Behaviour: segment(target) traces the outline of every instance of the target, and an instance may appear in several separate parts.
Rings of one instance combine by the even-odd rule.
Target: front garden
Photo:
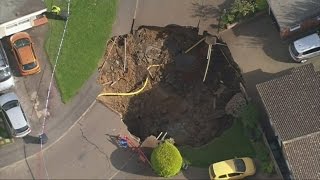
[[[265,173],[269,174],[273,173],[274,167],[269,155],[269,152],[263,140],[262,134],[258,126],[258,121],[260,117],[259,113],[256,107],[252,104],[248,104],[243,110],[239,118],[234,120],[232,127],[224,132],[221,136],[216,138],[209,143],[199,148],[184,147],[180,148],[182,155],[186,162],[193,166],[203,167],[207,167],[212,163],[237,157],[250,157],[254,158],[258,160],[260,165],[260,170]]]
[[[84,83],[91,75],[97,67],[99,61],[102,57],[105,49],[106,43],[111,34],[112,27],[115,17],[117,5],[117,0],[84,1],[71,0],[69,22],[58,63],[57,65],[55,77],[62,96],[62,100],[65,102],[69,101],[78,91]],[[49,19],[49,23],[50,29],[46,44],[46,49],[51,63],[54,65],[65,23],[65,21]],[[53,5],[60,6],[62,13],[67,11],[67,1],[63,0],[44,0],[49,11]]]

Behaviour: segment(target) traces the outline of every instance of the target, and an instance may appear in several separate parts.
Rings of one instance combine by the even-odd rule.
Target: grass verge
[[[103,54],[105,49],[106,41],[110,36],[116,13],[117,0],[80,1],[73,0],[71,1],[69,22],[65,36],[64,42],[56,69],[55,77],[62,96],[62,100],[66,102],[72,98],[94,71],[97,67],[99,61]],[[60,20],[53,20],[49,20],[50,31],[46,43],[46,49],[51,63],[54,64],[58,50],[65,22]],[[60,7],[62,11],[67,11],[67,1],[57,0],[45,0],[48,9],[51,9],[52,4]]]
[[[182,147],[180,150],[182,154],[184,159],[193,166],[203,167],[207,167],[214,162],[230,159],[237,157],[254,157],[255,153],[252,145],[249,139],[245,134],[243,126],[240,120],[236,120],[230,129],[226,130],[220,137],[216,138],[211,142],[206,145],[199,148]]]

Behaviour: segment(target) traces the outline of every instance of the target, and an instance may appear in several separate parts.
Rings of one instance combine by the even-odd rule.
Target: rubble
[[[207,61],[207,56],[208,46],[204,41],[195,47],[186,54],[183,52],[203,38],[203,36],[199,36],[196,29],[173,26],[164,28],[141,28],[133,34],[126,35],[126,50],[127,72],[123,71],[124,53],[124,48],[123,37],[119,37],[109,56],[108,51],[112,45],[112,41],[108,44],[105,56],[106,64],[101,70],[101,77],[98,82],[105,86],[103,92],[131,92],[141,88],[148,75],[147,66],[155,64],[161,64],[161,67],[155,67],[150,69],[150,80],[143,92],[134,96],[108,96],[100,97],[99,100],[114,110],[120,113],[130,132],[143,140],[151,135],[157,136],[161,132],[168,132],[168,137],[172,137],[178,145],[182,145],[201,146],[220,134],[232,124],[233,116],[233,105],[227,104],[235,94],[240,92],[239,82],[242,80],[234,69],[238,70],[236,64],[231,64],[220,51],[228,51],[227,47],[223,47],[215,46],[210,60],[215,62],[209,69],[205,84],[202,80]]]

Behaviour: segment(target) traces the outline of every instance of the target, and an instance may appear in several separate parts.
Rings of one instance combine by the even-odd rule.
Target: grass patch
[[[262,133],[258,127],[258,120],[259,120],[261,116],[256,106],[255,106],[251,103],[249,103],[243,110],[240,116],[241,121],[244,125],[246,133],[247,133],[251,140],[256,153],[256,158],[260,161],[261,165],[260,168],[264,173],[268,174],[272,174],[274,171],[274,166],[272,161],[270,158],[269,151],[266,145],[263,140]]]
[[[66,102],[72,98],[94,71],[97,67],[99,61],[103,54],[105,49],[106,41],[110,36],[112,30],[112,26],[116,14],[117,0],[78,1],[71,1],[69,22],[60,56],[55,75],[58,86],[60,90],[63,102]],[[56,20],[49,20],[50,32],[46,42],[46,48],[50,60],[52,64],[54,63],[60,42],[65,22]],[[67,1],[56,0],[53,4],[53,0],[45,0],[48,9],[51,9],[51,5],[56,5],[60,7],[62,11],[67,10]]]
[[[207,167],[214,162],[230,159],[237,157],[254,157],[255,153],[251,143],[249,139],[245,134],[241,121],[236,120],[230,129],[226,130],[220,137],[216,138],[211,142],[206,145],[199,148],[182,147],[180,150],[182,154],[184,159],[192,165],[192,166]]]

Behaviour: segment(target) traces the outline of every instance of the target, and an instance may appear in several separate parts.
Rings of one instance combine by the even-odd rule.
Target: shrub
[[[179,151],[171,142],[167,141],[165,141],[165,142],[161,144],[153,150],[151,157],[151,161],[152,167],[156,173],[160,176],[165,177],[170,177],[175,175],[180,172],[182,165],[183,160]]]
[[[267,0],[256,0],[255,4],[256,2],[256,8],[259,12],[260,11],[264,10],[268,8],[268,5]]]
[[[262,170],[263,172],[268,174],[272,174],[274,171],[274,166],[272,161],[268,161],[266,162],[262,162],[262,166],[261,164]]]
[[[235,0],[231,7],[230,13],[236,16],[238,20],[244,17],[254,13],[255,11],[255,3],[251,1],[247,0]]]
[[[258,109],[251,103],[249,103],[243,110],[241,114],[240,113],[240,118],[246,128],[253,129],[257,127],[258,119],[259,121],[260,115]]]
[[[261,168],[264,173],[271,174],[273,173],[274,167],[273,163],[270,158],[268,149],[267,148],[265,144],[261,142],[255,142],[254,145],[256,153],[256,157],[261,163]]]
[[[232,3],[231,7],[222,14],[221,19],[222,24],[220,25],[224,26],[227,24],[231,24],[247,17],[253,15],[256,11],[260,11],[264,10],[268,8],[268,4],[266,0],[236,0]]]

